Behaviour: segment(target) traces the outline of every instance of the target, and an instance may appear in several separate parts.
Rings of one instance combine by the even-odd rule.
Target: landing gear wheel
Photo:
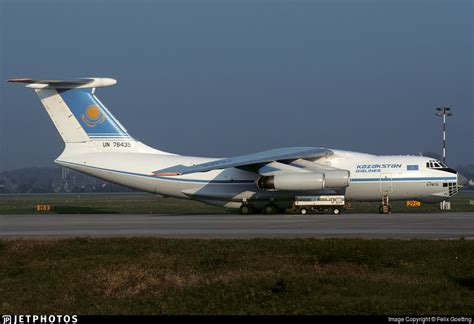
[[[341,210],[340,212],[340,209],[336,208],[333,209],[333,214],[337,215],[340,214]]]
[[[379,213],[382,214],[384,213],[384,209],[383,205],[380,205],[379,208]]]
[[[275,214],[278,210],[278,209],[275,205],[269,204],[264,207],[264,214],[269,215]]]
[[[302,208],[300,211],[300,212],[302,215],[306,215],[307,213],[307,209],[306,208]]]
[[[391,208],[390,204],[388,207],[387,205],[387,209],[385,212],[384,207],[385,206],[381,205],[379,207],[379,213],[382,214],[387,214],[391,213]]]
[[[240,207],[239,212],[240,210],[240,214],[244,215],[248,215],[253,213],[253,209],[251,205],[245,204],[244,204]]]

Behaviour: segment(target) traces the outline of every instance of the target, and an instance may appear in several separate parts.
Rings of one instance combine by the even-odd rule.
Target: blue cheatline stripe
[[[116,170],[91,166],[75,163],[57,160],[57,162],[84,167],[94,169],[130,175],[143,177],[163,180],[172,181],[184,182],[205,183],[210,183],[231,184],[235,184],[254,183],[254,180],[208,180],[186,179],[176,178],[157,176],[150,175],[130,172]]]
[[[370,182],[391,181],[419,181],[438,180],[444,181],[449,180],[457,180],[457,178],[455,177],[407,177],[405,178],[353,178],[352,177],[351,182]]]
[[[98,141],[108,141],[112,140],[121,141],[132,141],[134,140],[130,138],[114,137],[92,137],[91,140]]]
[[[99,135],[92,135],[89,137],[128,137],[127,135],[113,134],[103,134]]]
[[[129,135],[117,134],[108,133],[104,133],[102,134],[98,134],[90,135],[93,137],[108,136],[127,136]]]
[[[127,138],[125,139],[123,138],[92,138],[91,141],[93,142],[97,141],[98,142],[107,142],[111,141],[124,142],[133,142],[134,140],[130,138],[131,139]]]

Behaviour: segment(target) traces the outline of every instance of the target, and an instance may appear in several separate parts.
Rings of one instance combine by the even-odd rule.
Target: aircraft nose
[[[468,180],[465,176],[458,172],[457,175],[457,181],[458,185],[462,186],[463,187],[467,185],[468,181]]]

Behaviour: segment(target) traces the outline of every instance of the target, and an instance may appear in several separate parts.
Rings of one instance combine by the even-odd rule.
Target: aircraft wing
[[[287,148],[275,149],[251,154],[221,159],[191,166],[186,166],[180,165],[165,169],[154,171],[153,174],[157,176],[165,176],[180,175],[201,172],[205,172],[213,170],[224,169],[234,167],[245,169],[258,169],[273,162],[289,162],[301,159],[317,159],[334,153],[330,150],[325,148],[315,147],[293,147],[291,148]]]

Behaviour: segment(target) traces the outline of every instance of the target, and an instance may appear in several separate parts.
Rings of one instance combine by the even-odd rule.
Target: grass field
[[[52,210],[48,213],[65,214],[174,214],[186,213],[197,214],[203,214],[222,213],[227,211],[223,208],[215,207],[194,201],[188,200],[168,198],[162,198],[151,194],[143,193],[118,193],[116,194],[48,194],[6,195],[0,196],[0,214],[30,214],[36,212],[36,205],[41,204],[52,205]]]
[[[231,212],[235,214],[236,210],[227,210],[223,208],[211,206],[194,201],[169,198],[160,198],[152,194],[140,193],[122,193],[118,194],[38,194],[16,195],[0,195],[0,214],[27,214],[36,213],[36,205],[41,204],[51,205],[53,210],[48,213],[67,214],[96,214],[107,213],[112,214],[116,213],[133,214],[207,214]],[[474,211],[474,205],[470,205],[469,201],[474,199],[474,192],[461,192],[450,200],[452,205],[452,211]],[[413,212],[439,212],[439,204],[425,204],[420,207],[406,207],[403,202],[392,202],[392,212],[396,213]],[[377,213],[379,203],[352,203],[352,209],[345,212],[362,212]]]
[[[0,241],[0,314],[7,314],[189,314],[421,314],[474,314],[474,241],[427,241],[302,239],[290,240],[268,239],[240,240],[186,240],[143,238],[117,239],[19,240]]]

